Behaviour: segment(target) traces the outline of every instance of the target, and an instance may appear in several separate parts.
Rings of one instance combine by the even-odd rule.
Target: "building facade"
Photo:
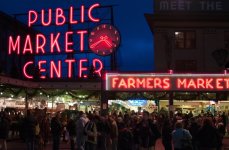
[[[206,73],[222,72],[225,68],[229,60],[228,56],[229,42],[229,8],[228,1],[224,0],[204,0],[200,1],[192,0],[154,0],[154,13],[145,15],[149,25],[154,35],[155,69],[156,72],[166,72],[171,69],[179,73],[193,73],[197,72],[201,73],[205,72]]]
[[[29,60],[33,60],[34,58],[33,56],[23,55],[18,56],[17,54],[11,55],[8,54],[9,37],[11,36],[14,38],[15,38],[17,34],[21,34],[21,39],[24,41],[26,37],[27,34],[30,34],[32,38],[33,42],[35,39],[32,37],[38,32],[32,29],[27,27],[26,25],[12,17],[2,12],[0,12],[0,21],[1,19],[0,28],[0,54],[0,74],[5,76],[9,76],[14,78],[18,78],[22,79],[23,78],[23,74],[22,69],[25,62]]]

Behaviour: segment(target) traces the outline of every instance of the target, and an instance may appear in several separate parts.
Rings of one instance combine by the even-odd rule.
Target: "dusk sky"
[[[32,9],[40,11],[41,9],[54,8],[60,7],[63,8],[69,8],[71,5],[76,7],[83,3],[86,5],[87,3],[91,4],[99,1],[103,5],[118,5],[114,7],[114,23],[119,29],[121,33],[122,42],[120,47],[118,50],[118,69],[124,71],[153,71],[154,66],[153,61],[154,56],[153,55],[153,38],[152,34],[144,17],[144,13],[153,13],[153,0],[145,0],[141,1],[137,0],[8,0],[4,1],[1,1],[0,10],[10,15],[17,13],[26,13]]]

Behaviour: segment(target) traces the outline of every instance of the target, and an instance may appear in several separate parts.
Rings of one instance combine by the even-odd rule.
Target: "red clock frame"
[[[89,46],[90,50],[94,52],[95,54],[103,56],[109,55],[111,54],[119,47],[120,43],[120,34],[118,30],[113,26],[108,24],[102,24],[96,27],[90,32],[89,37]]]

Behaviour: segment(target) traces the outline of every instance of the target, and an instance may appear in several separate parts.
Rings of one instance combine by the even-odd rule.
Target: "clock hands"
[[[96,46],[102,42],[104,42],[108,45],[106,46],[112,47],[112,44],[108,41],[108,37],[106,36],[100,36],[100,40],[94,43],[89,47],[93,48],[97,47]]]
[[[95,47],[102,42],[102,40],[100,40],[96,42],[89,47],[93,48]]]

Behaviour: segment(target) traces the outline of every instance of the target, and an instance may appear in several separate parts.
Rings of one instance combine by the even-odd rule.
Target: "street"
[[[26,145],[25,143],[20,141],[21,140],[12,140],[7,142],[8,148],[8,150],[26,150]],[[61,142],[61,144],[60,149],[63,150],[69,150],[70,148],[70,143]],[[221,150],[229,150],[229,138],[227,137],[228,138],[224,138],[223,145],[224,143],[224,148]],[[164,150],[163,146],[162,145],[161,140],[159,139],[156,144],[156,149],[154,150]],[[52,150],[52,145],[50,142],[45,149],[44,147],[44,150]]]

